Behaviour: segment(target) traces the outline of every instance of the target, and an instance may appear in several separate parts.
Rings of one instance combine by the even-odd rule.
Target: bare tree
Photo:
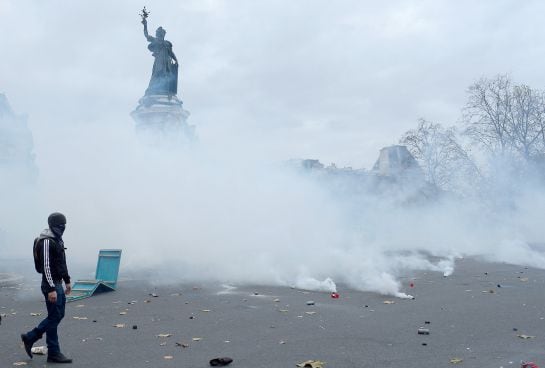
[[[477,167],[467,152],[458,141],[455,128],[445,128],[441,125],[420,119],[417,129],[407,131],[400,140],[400,143],[406,145],[409,150],[417,160],[424,171],[427,181],[442,189],[458,191],[455,187],[459,180],[470,182],[464,178],[471,176],[480,175]]]
[[[468,91],[469,97],[464,110],[464,119],[468,125],[466,132],[473,140],[490,153],[494,154],[509,155],[516,159],[521,159],[526,162],[537,156],[542,156],[545,149],[545,98],[543,92],[532,88],[526,85],[515,85],[507,75],[499,75],[491,79],[484,78],[471,85]]]

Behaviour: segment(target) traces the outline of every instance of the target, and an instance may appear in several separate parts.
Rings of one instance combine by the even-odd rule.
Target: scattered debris
[[[409,284],[410,288],[414,288],[414,282],[410,282]]]
[[[529,279],[525,277],[524,278],[520,278],[520,281],[523,282],[527,282]]]
[[[32,347],[31,350],[32,353],[38,355],[46,355],[48,351],[48,350],[47,346],[35,346],[37,347]]]
[[[282,345],[286,343],[286,342],[282,340],[278,342],[280,343],[278,344],[281,344]]]
[[[463,362],[463,359],[459,358],[453,358],[448,361],[452,364],[458,364]]]
[[[516,336],[522,339],[531,339],[536,337],[537,336],[532,336],[523,334],[520,334]]]
[[[308,301],[307,300],[306,305],[311,306],[315,305],[315,302],[313,301]]]
[[[425,343],[422,343],[422,346],[427,346],[429,344]]]
[[[125,311],[123,311],[118,314],[120,315],[125,315],[128,313]]]
[[[317,313],[314,311],[308,311],[304,313],[308,315],[313,315]]]
[[[417,331],[418,334],[421,335],[428,335],[430,334],[430,330],[426,328],[420,327]]]
[[[84,304],[80,304],[75,306],[77,308],[81,308],[86,306]]]
[[[280,299],[277,298],[272,301],[276,302],[280,302]]]
[[[177,345],[175,346],[179,346],[183,348],[188,348],[189,346],[190,345],[185,343],[179,342],[174,343]]]
[[[303,368],[323,368],[324,362],[317,360],[309,360],[295,365],[298,367]]]
[[[290,311],[286,309],[280,309],[279,312],[286,313]]]
[[[163,359],[168,360],[172,360],[173,358],[173,356],[169,355],[163,357],[165,358]]]
[[[163,333],[165,334],[160,334],[156,335],[157,337],[162,338],[167,338],[173,335],[169,333]]]
[[[233,362],[233,359],[228,357],[223,357],[219,358],[215,358],[211,360],[210,360],[209,364],[212,366],[226,366]]]
[[[139,327],[137,325],[133,325],[132,328],[134,330],[135,330]]]
[[[427,324],[431,324],[431,321],[426,321],[423,323]]]
[[[167,344],[167,342],[162,342],[158,345],[162,346],[166,346]]]
[[[158,297],[158,294],[154,293],[150,293],[149,296],[156,297]]]
[[[193,337],[192,340],[195,341],[200,341],[203,339],[200,337]]]
[[[20,366],[27,365],[27,362],[21,361],[17,362],[14,362],[13,365],[16,366]]]
[[[203,309],[202,312],[211,312],[211,310],[209,309]]]
[[[521,361],[521,368],[539,368],[536,363],[531,362],[527,362]]]
[[[85,317],[73,316],[73,319],[80,320],[86,320],[89,318]]]
[[[338,293],[334,292],[333,292],[329,295],[331,295],[331,298],[336,299],[340,298],[340,295]]]
[[[395,301],[390,300],[386,300],[382,303],[385,304],[395,304]]]
[[[113,327],[118,328],[124,328],[125,326],[125,324],[114,324]]]

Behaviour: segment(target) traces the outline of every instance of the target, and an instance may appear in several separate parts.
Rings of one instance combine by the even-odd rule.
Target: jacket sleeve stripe
[[[44,274],[48,283],[50,287],[54,287],[55,286],[51,275],[49,257],[49,239],[44,239],[43,255],[44,261]]]

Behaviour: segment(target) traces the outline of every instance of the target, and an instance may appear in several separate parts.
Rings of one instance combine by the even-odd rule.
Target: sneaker
[[[21,334],[21,339],[24,345],[25,350],[28,355],[32,360],[33,356],[33,355],[31,351],[33,345],[34,344],[30,342],[26,334]]]
[[[72,363],[72,359],[68,358],[61,353],[59,353],[52,355],[48,355],[47,362],[60,363]]]

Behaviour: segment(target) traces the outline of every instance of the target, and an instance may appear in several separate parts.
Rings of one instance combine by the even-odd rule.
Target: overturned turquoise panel
[[[115,290],[117,283],[121,254],[121,249],[104,249],[99,251],[96,272],[94,280],[79,280],[74,283],[72,287],[72,294],[66,297],[68,302],[87,298],[96,293]]]

